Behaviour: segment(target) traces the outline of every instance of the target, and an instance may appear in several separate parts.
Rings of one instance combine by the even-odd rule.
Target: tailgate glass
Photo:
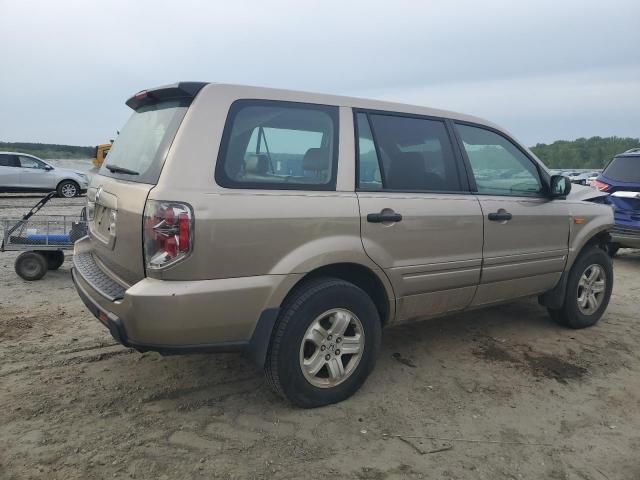
[[[168,149],[177,131],[187,109],[185,102],[181,100],[171,100],[141,107],[133,113],[119,134],[99,172],[101,175],[136,182],[151,184],[157,183]]]
[[[603,171],[602,175],[612,180],[629,183],[635,183],[640,182],[640,157],[622,156],[620,157],[615,157]]]

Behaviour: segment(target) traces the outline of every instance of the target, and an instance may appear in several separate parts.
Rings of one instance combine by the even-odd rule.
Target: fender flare
[[[555,287],[539,296],[538,299],[539,304],[551,309],[558,309],[562,307],[566,293],[568,275],[575,262],[589,246],[599,244],[605,244],[609,241],[611,237],[607,230],[603,228],[603,230],[598,231],[587,240],[581,247],[578,253],[573,260],[568,269],[563,272],[559,281]]]

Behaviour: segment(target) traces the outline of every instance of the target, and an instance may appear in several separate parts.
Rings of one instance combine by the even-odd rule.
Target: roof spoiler
[[[181,99],[193,99],[197,94],[207,83],[205,82],[179,82],[174,84],[162,86],[151,89],[141,91],[132,96],[126,101],[126,105],[135,110],[141,107],[159,102],[159,101]]]

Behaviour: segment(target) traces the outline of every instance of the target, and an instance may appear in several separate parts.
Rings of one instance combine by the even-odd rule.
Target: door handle
[[[369,213],[367,216],[367,221],[371,223],[379,223],[390,222],[388,223],[396,222],[400,222],[402,219],[402,215],[398,213],[385,211],[379,213]]]
[[[499,209],[497,212],[491,213],[488,214],[488,219],[491,221],[508,221],[512,219],[512,214],[503,209]]]

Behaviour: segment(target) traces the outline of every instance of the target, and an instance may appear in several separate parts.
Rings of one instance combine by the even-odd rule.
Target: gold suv
[[[536,295],[555,320],[574,329],[595,324],[607,307],[613,283],[612,263],[605,251],[613,216],[610,207],[582,200],[591,189],[571,185],[567,177],[555,176],[529,151],[498,126],[474,117],[428,108],[352,98],[241,86],[185,82],[139,92],[125,103],[134,111],[88,189],[89,234],[75,245],[73,279],[85,304],[123,346],[172,353],[200,351],[245,351],[262,367],[272,388],[298,406],[313,407],[340,401],[355,393],[372,370],[380,347],[382,328]]]

